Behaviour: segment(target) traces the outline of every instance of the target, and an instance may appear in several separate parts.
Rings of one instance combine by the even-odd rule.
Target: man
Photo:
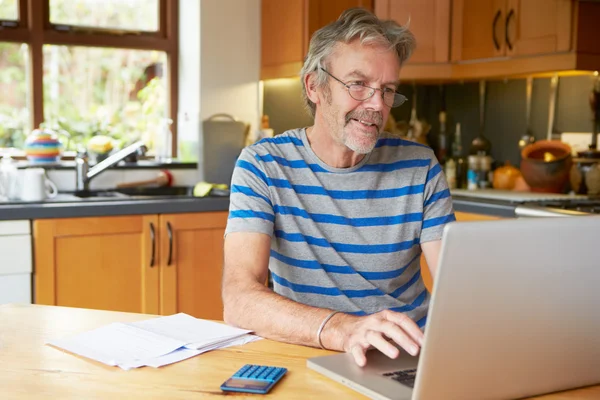
[[[224,318],[227,323],[253,330],[260,336],[276,340],[352,353],[357,364],[364,367],[366,350],[372,346],[394,359],[400,351],[390,339],[414,356],[419,352],[430,297],[421,279],[419,260],[422,249],[434,276],[444,224],[454,220],[450,195],[440,167],[430,148],[400,139],[381,139],[381,131],[392,108],[407,100],[397,92],[400,68],[414,48],[414,37],[406,28],[390,21],[381,21],[366,10],[352,9],[344,12],[337,21],[314,33],[301,75],[306,105],[314,118],[314,126],[289,131],[245,148],[238,161],[232,179],[229,221],[226,230],[223,281]],[[265,285],[270,268],[274,292]]]

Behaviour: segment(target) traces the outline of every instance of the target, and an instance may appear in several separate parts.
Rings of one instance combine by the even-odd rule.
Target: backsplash
[[[518,144],[519,138],[526,132],[526,79],[509,79],[511,80],[487,80],[484,135],[492,142],[491,154],[494,160],[502,162],[507,160],[517,166],[520,160]],[[559,78],[553,133],[570,132],[592,132],[592,116],[588,99],[595,77],[588,75],[568,76]],[[301,83],[299,79],[264,81],[264,98],[263,113],[270,116],[271,125],[276,135],[289,129],[312,125],[312,120],[302,106]],[[453,134],[456,122],[461,122],[463,147],[467,152],[471,142],[477,135],[479,128],[479,82],[474,82],[445,84],[445,93],[449,133]],[[537,140],[546,138],[548,129],[550,78],[534,78],[533,82],[531,116],[531,131]],[[433,144],[432,138],[439,129],[438,115],[441,103],[441,91],[439,85],[417,85],[417,110],[419,118],[423,118],[433,125],[428,137]],[[413,96],[413,86],[409,84],[400,86],[399,91],[408,97],[409,101],[391,112],[397,121],[409,121]]]

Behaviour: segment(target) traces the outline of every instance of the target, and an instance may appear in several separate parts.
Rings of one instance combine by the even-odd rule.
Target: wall
[[[179,115],[180,129],[185,137],[194,136],[198,138],[197,149],[199,163],[198,180],[205,178],[201,157],[202,151],[202,120],[218,113],[228,113],[242,121],[250,123],[254,129],[258,126],[260,110],[259,98],[260,54],[260,0],[181,0],[180,5],[180,73],[182,77],[179,90]]]
[[[526,79],[516,79],[503,81],[487,81],[484,134],[492,143],[492,157],[502,163],[507,160],[517,166],[520,160],[518,145],[518,140],[526,131],[525,102]],[[572,76],[559,78],[554,125],[553,132],[592,132],[591,112],[588,100],[594,78],[590,76]],[[277,134],[289,129],[312,124],[311,120],[302,108],[300,79],[287,81],[268,81],[264,83],[264,113],[270,116],[271,124]],[[467,151],[472,140],[477,136],[479,128],[479,82],[445,84],[449,131],[453,134],[456,121],[461,123],[463,148]],[[531,120],[531,130],[536,139],[545,139],[548,128],[550,78],[535,78],[533,82]],[[439,129],[438,115],[441,103],[440,86],[417,85],[417,111],[419,118],[423,118],[433,125],[428,137],[434,145],[434,135]],[[411,85],[402,85],[399,91],[407,96],[409,101],[392,112],[396,121],[409,121],[414,89]]]

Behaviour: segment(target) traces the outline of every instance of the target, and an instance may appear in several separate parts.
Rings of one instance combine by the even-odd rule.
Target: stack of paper
[[[115,323],[67,338],[50,341],[48,344],[100,362],[127,370],[144,366],[158,367],[180,361],[211,350],[248,343],[260,339],[249,331],[210,321],[198,319],[183,313],[173,315],[132,323]]]

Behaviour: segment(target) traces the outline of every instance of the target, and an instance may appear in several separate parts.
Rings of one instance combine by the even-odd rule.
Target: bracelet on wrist
[[[321,338],[321,334],[324,328],[327,323],[335,314],[339,313],[339,311],[333,311],[324,319],[318,329],[317,334],[317,340],[319,345],[322,349],[326,349],[325,348],[322,343]]]

